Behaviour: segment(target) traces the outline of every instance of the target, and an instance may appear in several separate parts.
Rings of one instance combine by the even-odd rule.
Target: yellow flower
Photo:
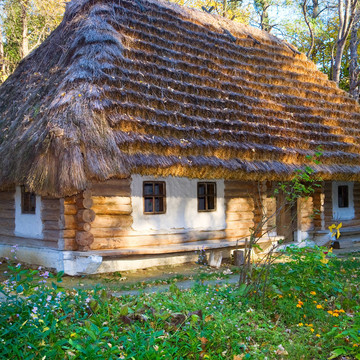
[[[299,300],[298,303],[299,305],[303,305],[304,303],[303,302]]]
[[[299,304],[296,305],[297,308],[301,308],[302,306]]]
[[[317,338],[318,337],[322,336],[320,334],[316,334]]]
[[[327,311],[330,315],[334,314],[332,313],[334,312],[330,310],[328,311]]]
[[[71,333],[70,337],[75,337],[76,335],[76,333]]]
[[[339,315],[339,314],[334,312],[332,315],[335,317],[338,317]]]
[[[312,295],[316,295],[316,292],[315,291],[311,291],[310,294]]]
[[[303,326],[303,323],[299,323],[298,326],[301,327]]]
[[[323,309],[323,306],[320,304],[319,304],[315,307],[318,309]]]
[[[344,313],[346,312],[342,309],[340,309],[339,311],[340,313]]]
[[[314,332],[314,329],[312,328],[309,329],[311,330],[309,331]]]
[[[317,302],[318,301],[314,301],[312,302],[316,304]]]
[[[283,296],[282,295],[278,295],[279,298],[283,298]]]
[[[327,298],[326,300],[325,298],[325,302],[328,302]]]
[[[353,344],[353,347],[358,347],[360,345],[356,344]]]
[[[306,326],[311,327],[313,327],[313,324],[306,324]]]

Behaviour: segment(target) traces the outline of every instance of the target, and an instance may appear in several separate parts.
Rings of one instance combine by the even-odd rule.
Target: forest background
[[[318,68],[358,100],[360,93],[360,68],[358,59],[360,38],[360,0],[173,0],[177,3],[229,18],[235,21],[260,28],[279,37],[295,46],[317,64]],[[62,19],[67,1],[51,0],[0,0],[0,83],[4,81],[15,69],[19,62],[44,41],[51,31],[55,29]]]

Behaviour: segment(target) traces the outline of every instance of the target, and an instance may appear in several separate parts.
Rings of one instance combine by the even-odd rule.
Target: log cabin
[[[15,246],[18,260],[53,268],[71,275],[119,271],[192,261],[198,249],[228,251],[243,245],[250,233],[266,214],[271,220],[262,238],[284,238],[288,241],[326,238],[328,225],[342,221],[345,233],[360,233],[360,108],[356,101],[330,81],[307,58],[291,45],[263,31],[203,12],[156,0],[72,0],[68,5],[62,23],[39,47],[26,57],[0,88],[0,256],[9,256]],[[311,166],[320,183],[309,197],[299,198],[289,211],[279,211],[286,202],[281,194],[274,196],[274,190],[279,182],[289,181],[308,164],[320,146],[322,155],[320,162]]]

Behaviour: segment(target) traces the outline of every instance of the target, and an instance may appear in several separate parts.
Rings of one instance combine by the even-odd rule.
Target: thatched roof
[[[315,65],[288,44],[264,32],[212,15],[158,1],[134,0],[73,0],[67,7],[63,22],[40,47],[23,60],[15,72],[0,88],[0,186],[23,183],[38,193],[59,196],[69,195],[84,189],[89,181],[105,180],[111,177],[126,177],[133,173],[215,178],[270,179],[286,178],[297,168],[301,167],[320,145],[323,150],[321,164],[315,168],[326,179],[360,179],[360,107],[353,99],[317,70]]]

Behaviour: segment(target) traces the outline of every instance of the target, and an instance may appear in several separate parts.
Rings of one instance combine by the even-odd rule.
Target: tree
[[[354,23],[358,0],[338,0],[339,27],[336,45],[336,51],[335,56],[332,57],[332,79],[339,85],[340,78],[341,64],[347,40],[350,32]]]
[[[56,0],[0,0],[0,40],[1,78],[6,78],[16,67],[18,63],[40,44],[61,21],[65,7],[65,2],[60,2]]]

